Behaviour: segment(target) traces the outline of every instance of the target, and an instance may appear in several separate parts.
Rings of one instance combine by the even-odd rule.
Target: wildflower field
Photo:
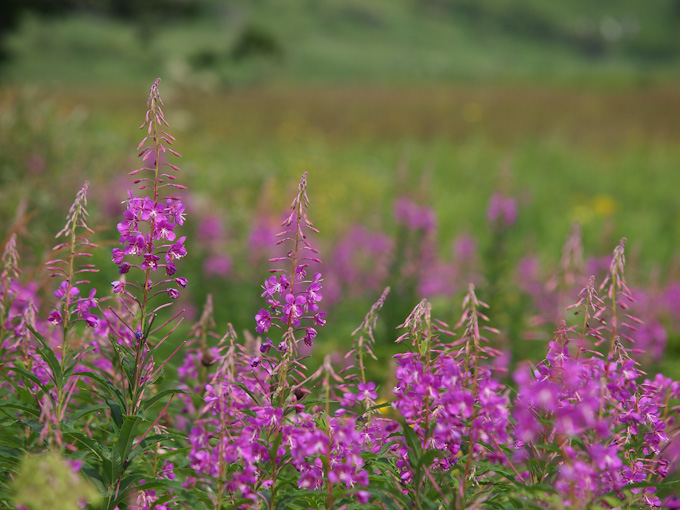
[[[597,93],[551,90],[370,90],[237,92],[226,98],[154,81],[143,109],[144,93],[85,89],[55,92],[5,87],[0,105],[2,256],[0,268],[0,508],[202,509],[244,508],[591,509],[678,507],[680,303],[677,147],[680,96],[670,87]],[[560,110],[558,127],[546,118]]]

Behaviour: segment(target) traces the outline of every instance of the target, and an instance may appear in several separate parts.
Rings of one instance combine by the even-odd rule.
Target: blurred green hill
[[[543,81],[561,83],[593,82],[634,84],[675,79],[680,70],[680,0],[641,2],[634,0],[574,0],[567,2],[484,0],[223,0],[130,2],[126,0],[71,0],[58,9],[42,9],[40,0],[27,3],[25,9],[16,8],[16,27],[1,27],[7,60],[0,73],[9,82],[145,83],[159,75],[202,88],[235,87],[260,83],[373,83],[394,85],[434,82]]]

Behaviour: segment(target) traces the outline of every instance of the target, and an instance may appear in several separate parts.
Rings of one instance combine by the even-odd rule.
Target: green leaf
[[[414,470],[414,485],[416,488],[420,487],[424,474],[426,469],[438,455],[441,455],[441,453],[435,450],[428,450],[421,455],[418,459],[417,464]]]
[[[252,502],[253,501],[243,498],[235,498],[232,500],[233,504],[226,506],[222,507],[226,510],[236,510],[244,507],[244,505],[251,504]]]
[[[422,449],[419,438],[415,432],[405,421],[401,423],[404,438],[407,444],[409,460],[412,466],[417,466],[420,458],[422,455]]]
[[[381,409],[383,408],[390,407],[392,406],[392,402],[385,402],[371,407],[366,411],[368,412]]]
[[[111,449],[111,480],[118,480],[123,473],[126,467],[124,460],[118,447]]]
[[[24,366],[17,365],[8,368],[8,369],[18,373],[22,376],[27,378],[33,382],[41,388],[43,392],[48,393],[47,387],[32,373],[23,367]]]
[[[20,461],[23,452],[19,450],[15,449],[10,449],[0,448],[0,459],[3,459],[3,463],[7,463],[3,467],[9,466],[11,464],[18,465]]]
[[[110,457],[108,457],[101,459],[102,471],[101,469],[102,477],[104,483],[107,487],[111,486],[114,480],[113,475],[113,463],[110,459],[114,456],[112,450],[109,454]]]
[[[175,389],[167,389],[169,390],[164,390],[155,395],[142,403],[141,407],[141,411],[144,411],[150,407],[165,396],[180,393],[189,393],[185,390]]]
[[[105,401],[107,405],[111,412],[111,416],[114,421],[117,430],[120,430],[123,424],[124,419],[123,418],[123,410],[118,402],[113,401],[107,398]]]
[[[0,408],[5,409],[13,409],[18,410],[38,418],[40,417],[40,411],[34,407],[29,406],[10,402],[4,402],[0,401]]]
[[[22,451],[26,451],[24,447],[24,443],[17,437],[13,434],[9,434],[0,438],[0,447],[8,447],[13,449],[17,449]]]
[[[156,434],[148,436],[142,441],[134,447],[132,451],[129,453],[127,461],[129,462],[135,458],[138,455],[148,448],[149,445],[162,441],[167,440],[180,440],[184,439],[184,436],[177,434],[162,433],[164,434]]]
[[[127,410],[125,399],[123,395],[120,390],[113,385],[110,381],[98,374],[93,372],[79,372],[72,375],[85,377],[89,378],[99,383],[106,389],[108,393],[116,399],[123,410]]]
[[[131,450],[134,439],[134,437],[140,417],[138,416],[127,416],[122,424],[119,435],[117,439],[117,448],[123,461],[127,460],[127,457]]]
[[[119,496],[118,500],[124,499],[129,488],[140,480],[144,478],[144,475],[138,474],[132,474],[127,476],[122,479],[118,491]]]
[[[81,466],[81,471],[97,486],[102,493],[106,493],[106,485],[102,477],[98,471],[88,463],[84,463],[82,467]]]
[[[194,496],[202,503],[208,508],[214,508],[215,504],[207,493],[202,490],[198,488],[194,488],[191,492],[192,496]]]
[[[65,436],[80,443],[94,453],[98,458],[102,459],[106,458],[106,453],[103,447],[99,443],[99,442],[91,438],[85,434],[63,424],[62,425],[62,431]]]
[[[413,506],[409,498],[404,495],[400,488],[396,487],[393,483],[387,483],[379,489],[370,486],[365,489],[372,494],[371,495],[377,498],[382,502],[386,509],[395,510],[402,510],[405,508],[410,508]]]
[[[97,404],[88,406],[82,408],[73,413],[69,418],[74,422],[94,412],[102,410],[107,409],[107,405],[103,404]]]
[[[79,364],[84,355],[92,351],[94,349],[89,346],[79,351],[80,357],[76,359],[76,356],[70,356],[67,366],[64,371],[64,377],[70,377],[75,369]]]
[[[128,388],[133,388],[134,386],[136,366],[136,360],[133,362],[129,356],[125,355],[121,360],[121,364],[124,372],[126,376],[128,384]]]

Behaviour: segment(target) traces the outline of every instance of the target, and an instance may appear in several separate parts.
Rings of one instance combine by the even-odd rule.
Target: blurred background
[[[40,268],[77,190],[89,179],[91,222],[104,249],[96,258],[99,288],[107,289],[117,270],[106,254],[113,245],[136,154],[149,86],[160,76],[166,116],[182,156],[180,182],[188,186],[187,256],[182,270],[191,282],[182,300],[190,321],[198,315],[206,294],[213,293],[218,324],[252,332],[275,233],[303,172],[309,172],[310,218],[321,231],[311,240],[322,252],[328,325],[316,340],[318,353],[350,349],[350,334],[387,284],[393,287],[379,327],[379,352],[391,352],[394,329],[423,296],[432,299],[436,315],[452,325],[458,319],[460,298],[471,281],[490,304],[492,323],[503,331],[499,342],[512,359],[540,358],[566,303],[573,302],[590,273],[601,281],[620,237],[627,236],[627,277],[638,302],[633,312],[646,322],[635,335],[646,365],[678,379],[680,348],[680,198],[680,0],[574,0],[567,2],[480,0],[61,0],[4,0],[0,12],[0,240],[18,232],[25,280],[35,280],[49,297],[52,284]]]

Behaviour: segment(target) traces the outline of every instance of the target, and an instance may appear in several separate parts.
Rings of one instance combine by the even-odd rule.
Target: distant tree
[[[283,49],[275,36],[267,30],[257,26],[247,25],[242,31],[235,43],[230,55],[236,60],[240,60],[258,56],[274,58],[281,58],[283,55]]]
[[[6,46],[6,41],[9,34],[18,28],[22,16],[27,13],[31,13],[41,16],[63,15],[68,13],[77,12],[98,14],[124,20],[133,21],[147,27],[152,20],[166,20],[194,16],[200,12],[204,4],[203,0],[0,0],[0,63],[11,58]],[[148,34],[147,30],[139,32]]]

